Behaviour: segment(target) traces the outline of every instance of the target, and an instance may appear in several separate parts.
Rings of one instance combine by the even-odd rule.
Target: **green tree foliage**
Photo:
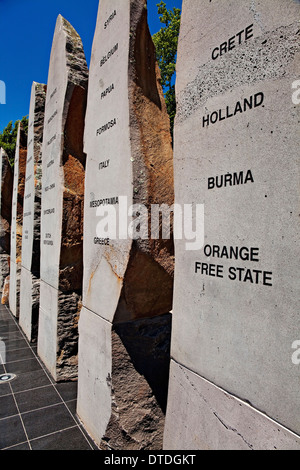
[[[179,32],[180,28],[181,10],[178,8],[173,8],[173,10],[168,10],[164,1],[161,1],[157,6],[160,21],[164,26],[156,33],[152,37],[156,50],[156,54],[161,73],[162,83],[165,96],[167,109],[170,119],[171,132],[173,136],[174,119],[176,112],[175,86],[172,80],[174,77],[176,64],[176,60]]]
[[[8,156],[12,168],[14,164],[16,145],[18,126],[20,120],[17,120],[13,126],[12,121],[10,121],[1,134],[0,131],[0,145],[6,152]],[[21,120],[22,125],[27,137],[28,131],[28,117],[24,116]]]

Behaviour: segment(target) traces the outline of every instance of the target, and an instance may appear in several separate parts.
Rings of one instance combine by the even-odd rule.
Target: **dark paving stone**
[[[66,402],[66,405],[78,423],[79,423],[79,419],[78,419],[76,414],[77,406],[77,399],[75,399]]]
[[[30,358],[32,359],[28,359],[11,362],[6,365],[7,372],[9,372],[13,373],[17,375],[19,374],[37,370],[41,370],[41,366],[36,358]]]
[[[11,394],[11,391],[9,383],[7,382],[1,383],[0,381],[0,396]],[[0,374],[0,375],[5,372],[3,372],[2,373],[0,369]]]
[[[26,348],[22,349],[17,349],[10,351],[11,350],[6,351],[6,363],[21,360],[34,358],[35,357],[33,353],[30,349],[31,348]]]
[[[77,398],[77,386],[78,386],[77,382],[62,382],[56,384],[56,388],[62,397],[64,401],[68,401]]]
[[[10,341],[14,341],[18,339],[24,339],[22,335],[18,329],[11,331],[6,330],[1,333],[0,332],[1,341],[2,341],[6,344],[10,342]]]
[[[25,413],[22,413],[22,417],[27,433],[29,440],[71,427],[75,424],[74,420],[67,409],[64,404],[60,404],[38,410]]]
[[[8,383],[0,383],[0,449],[13,450],[99,450],[95,444],[86,432],[76,414],[77,396],[77,382],[68,382],[56,383],[45,367],[41,360],[37,358],[37,343],[28,343],[12,316],[7,309],[0,305],[0,374],[7,373],[14,373],[17,377]],[[30,438],[30,444],[26,440]]]
[[[62,401],[55,389],[52,385],[37,388],[27,391],[15,393],[15,397],[20,413],[39,409],[62,402]]]
[[[0,419],[8,417],[14,415],[18,414],[18,412],[14,399],[12,395],[6,395],[4,396],[0,396]]]
[[[89,444],[78,427],[73,428],[69,429],[37,439],[30,442],[33,450],[92,450]]]
[[[26,340],[21,338],[13,338],[6,343],[6,350],[9,351],[20,349],[28,348],[28,346]]]
[[[29,444],[26,442],[23,443],[9,447],[8,449],[4,449],[4,451],[14,450],[18,451],[16,450],[31,450]]]
[[[21,391],[25,391],[51,384],[50,380],[46,374],[42,369],[31,371],[19,374],[11,383],[11,386],[14,393],[20,392]],[[1,394],[1,388],[0,391]]]
[[[19,415],[0,420],[0,449],[21,443],[26,442],[26,436],[22,424],[21,420]]]

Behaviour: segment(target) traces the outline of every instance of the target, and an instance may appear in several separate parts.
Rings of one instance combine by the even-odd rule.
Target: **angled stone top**
[[[83,122],[85,109],[85,99],[88,77],[88,69],[86,63],[81,39],[72,26],[59,14],[56,23],[50,59],[47,87],[43,144],[43,161],[42,165],[43,177],[41,241],[42,245],[41,264],[41,278],[54,287],[58,289],[61,248],[61,241],[63,225],[63,206],[64,192],[68,191],[74,195],[82,185],[84,177],[80,177],[79,185],[76,181],[76,162],[74,170],[73,159],[78,160],[84,165],[84,158],[82,148],[82,136],[83,130],[78,129],[77,121]],[[64,221],[68,221],[65,215]]]
[[[160,74],[156,61],[154,48],[147,24],[147,11],[145,2],[140,0],[121,2],[100,0],[91,60],[84,142],[84,148],[87,155],[86,178],[85,217],[83,302],[86,307],[109,320],[122,321],[166,313],[172,308],[173,248],[171,240],[130,239],[127,229],[134,216],[127,217],[128,210],[134,204],[143,204],[149,211],[151,203],[173,205],[173,176],[172,151],[169,121],[160,82]],[[117,217],[125,215],[124,233],[120,236],[120,224],[117,228],[119,233],[105,245],[97,234],[97,225],[100,219],[97,215],[97,208],[107,208],[116,211]]]
[[[22,265],[30,271],[33,268],[39,271],[40,251],[34,244],[34,239],[40,240],[39,232],[40,220],[41,186],[42,182],[42,147],[44,119],[44,113],[46,94],[46,85],[33,82],[31,90],[31,94],[29,114],[27,148],[27,158],[25,184],[23,219],[22,258]]]

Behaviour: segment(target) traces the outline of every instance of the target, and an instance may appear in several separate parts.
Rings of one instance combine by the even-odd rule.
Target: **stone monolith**
[[[13,182],[12,207],[11,228],[11,244],[9,290],[9,306],[12,313],[15,317],[19,318],[20,298],[20,281],[21,265],[22,243],[23,210],[24,198],[25,180],[27,153],[27,138],[21,122],[20,122],[18,126],[15,156],[13,172],[14,173]]]
[[[31,90],[28,129],[27,157],[24,200],[23,217],[22,252],[21,268],[20,291],[20,307],[19,324],[29,340],[30,341],[36,341],[37,337],[39,308],[39,296],[40,288],[39,284],[40,274],[40,229],[41,207],[42,163],[42,148],[44,117],[44,113],[46,94],[46,85],[33,82]]]
[[[174,138],[175,203],[194,203],[204,217],[193,216],[194,226],[202,224],[202,244],[188,249],[184,238],[175,241],[175,268],[170,381],[163,449],[233,449],[300,449],[299,340],[299,192],[299,142],[297,137],[299,117],[299,2],[283,0],[257,2],[248,0],[199,2],[192,0],[185,0],[183,4],[178,52],[176,85],[177,109]]]
[[[162,439],[167,389],[173,281],[173,246],[172,233],[167,237],[151,237],[150,208],[163,204],[169,208],[173,203],[173,160],[169,120],[160,81],[160,74],[156,60],[154,46],[147,26],[147,8],[144,0],[100,0],[90,68],[89,88],[84,140],[84,147],[87,158],[85,189],[83,304],[79,324],[79,366],[77,412],[87,429],[102,449],[158,449],[162,447]]]
[[[42,187],[41,232],[40,299],[38,337],[38,353],[53,376],[57,380],[77,379],[78,332],[78,321],[81,304],[82,282],[82,245],[85,156],[83,152],[83,134],[88,75],[87,66],[81,40],[75,29],[59,14],[56,24],[51,53],[48,77],[44,124],[42,154]]]
[[[8,303],[7,290],[3,288],[6,280],[6,286],[9,282],[10,262],[10,247],[11,227],[12,205],[13,177],[13,172],[6,153],[2,147],[0,150],[0,169],[1,181],[0,204],[0,248],[0,293],[2,297],[2,303],[4,304]]]

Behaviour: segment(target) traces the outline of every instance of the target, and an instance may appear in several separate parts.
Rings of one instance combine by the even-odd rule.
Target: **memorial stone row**
[[[145,0],[100,0],[89,70],[79,35],[60,14],[57,18],[50,59],[47,85],[33,82],[30,101],[27,144],[21,123],[18,130],[14,169],[1,148],[1,224],[0,275],[2,303],[7,304],[30,342],[37,342],[37,352],[55,381],[78,381],[77,412],[86,429],[101,449],[131,450],[300,448],[299,402],[297,361],[291,361],[291,348],[297,338],[299,312],[297,191],[298,151],[296,140],[299,108],[291,98],[291,86],[297,77],[299,4],[291,0],[267,0],[257,7],[253,1],[183,1],[178,53],[176,87],[177,108],[173,152],[168,117],[155,50],[148,27]],[[160,211],[154,222],[155,209]]]

